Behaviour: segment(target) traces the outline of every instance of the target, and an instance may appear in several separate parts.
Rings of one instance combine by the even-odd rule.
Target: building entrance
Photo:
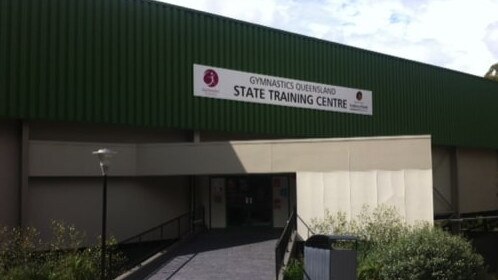
[[[253,175],[249,176],[235,176],[226,178],[226,217],[228,226],[272,226],[272,177],[267,175]]]

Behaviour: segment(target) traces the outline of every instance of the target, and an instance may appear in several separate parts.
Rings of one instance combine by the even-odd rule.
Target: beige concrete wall
[[[432,177],[431,170],[411,170],[407,169],[395,171],[379,170],[344,172],[346,171],[328,172],[297,172],[297,209],[299,215],[307,225],[311,225],[313,219],[322,219],[327,212],[331,213],[344,212],[348,219],[353,219],[361,213],[363,207],[368,206],[371,210],[380,205],[394,206],[407,223],[413,224],[419,221],[433,222]],[[307,229],[302,223],[298,223],[298,229],[300,236],[307,239]]]
[[[456,149],[441,147],[433,147],[433,155],[434,205],[436,214],[450,214],[456,211],[462,214],[498,210],[498,157],[495,150],[462,148]],[[452,201],[452,187],[453,191],[458,197],[457,201]]]
[[[408,223],[412,224],[418,221],[433,222],[433,196],[431,146],[429,138],[416,138],[386,139],[367,139],[360,141],[342,142],[332,146],[322,145],[308,146],[303,149],[297,145],[290,149],[291,157],[286,162],[282,155],[282,164],[293,165],[298,164],[300,168],[296,175],[297,211],[301,218],[309,225],[314,218],[322,219],[327,211],[334,213],[340,211],[345,213],[349,219],[354,219],[366,204],[372,208],[382,204],[394,206]],[[307,230],[302,223],[298,223],[298,231],[302,238],[307,238]],[[302,151],[306,154],[301,156],[302,161],[298,163],[292,163],[292,159],[297,161]],[[316,156],[321,153],[320,157]]]
[[[108,184],[108,233],[113,235],[120,240],[125,239],[179,215],[189,211],[188,198],[188,181],[186,177],[174,177],[136,178],[110,178]],[[90,242],[95,241],[95,237],[101,233],[102,178],[78,178],[31,178],[29,183],[29,195],[28,224],[37,227],[42,233],[42,237],[46,238],[50,237],[50,226],[51,220],[60,220],[75,225],[86,232]]]
[[[114,158],[111,174],[122,176],[202,175],[224,174],[279,173],[312,172],[327,174],[325,178],[312,176],[309,183],[297,182],[295,194],[298,199],[298,214],[305,202],[312,206],[309,218],[322,214],[328,205],[314,204],[313,199],[325,197],[341,206],[347,198],[336,195],[349,187],[350,192],[357,194],[351,201],[350,211],[352,215],[358,212],[364,204],[375,204],[379,201],[387,201],[400,207],[409,222],[419,219],[433,219],[432,195],[426,195],[427,188],[433,189],[430,173],[431,165],[430,137],[418,136],[416,137],[384,137],[370,138],[245,141],[200,143],[148,144],[119,144],[107,143],[107,147],[119,152]],[[101,143],[82,143],[39,141],[31,141],[30,175],[39,177],[52,176],[94,176],[99,174],[97,161],[90,153],[103,145]],[[224,184],[220,184],[211,190],[211,227],[226,227]],[[420,217],[407,210],[416,208],[430,200],[430,207],[420,211]],[[299,184],[310,186],[311,193],[301,193]],[[276,219],[276,225],[281,224],[284,216],[281,212]],[[419,188],[404,186],[423,182]],[[378,185],[383,185],[384,192],[378,192]],[[205,198],[206,189],[201,188]],[[425,201],[419,204],[418,199]],[[401,200],[409,198],[406,202]]]
[[[460,201],[460,212],[467,213],[487,211],[498,210],[498,159],[496,150],[474,149],[457,149],[458,178]]]
[[[456,184],[456,182],[452,182],[452,170],[451,172],[452,165],[451,161],[453,149],[442,147],[432,147],[433,173],[434,199],[434,210],[436,215],[438,214],[442,215],[451,213],[454,211],[452,203],[452,191],[451,193],[452,184]]]
[[[20,125],[15,122],[0,121],[0,226],[4,225],[11,226],[17,226],[20,218],[19,215],[20,199],[19,195],[20,189],[20,162],[21,156],[20,152],[21,138]]]
[[[30,149],[30,176],[95,176],[99,174],[98,164],[91,152],[104,145],[119,152],[113,161],[113,175],[128,176],[199,175],[261,173],[289,173],[300,171],[326,172],[332,170],[349,170],[351,165],[358,171],[374,169],[397,170],[408,168],[424,169],[431,165],[430,153],[430,137],[376,137],[372,138],[283,140],[221,142],[201,143],[151,144],[82,143],[70,142],[31,141]],[[410,157],[399,157],[408,150],[412,153]]]
[[[93,177],[99,175],[99,168],[96,158],[90,153],[94,150],[106,146],[118,151],[111,169],[112,176],[153,176],[268,173],[316,172],[326,174],[333,170],[334,176],[324,176],[325,186],[351,184],[353,191],[362,191],[356,187],[361,186],[371,192],[375,191],[375,185],[371,184],[374,177],[382,184],[397,184],[402,176],[394,171],[415,170],[425,170],[433,165],[426,155],[431,153],[430,141],[429,137],[387,137],[344,139],[329,139],[277,140],[189,143],[192,136],[190,132],[161,130],[138,129],[127,127],[108,127],[89,125],[56,124],[44,122],[32,122],[31,129],[29,170],[30,176],[39,178],[44,177]],[[496,183],[496,152],[487,151],[460,149],[458,165],[461,197],[461,208],[462,212],[496,210]],[[445,213],[450,208],[446,201],[450,196],[450,166],[448,160],[448,151],[443,148],[433,148],[434,174],[434,186],[442,195],[434,195],[434,213]],[[239,139],[254,139],[256,136],[201,132],[200,141]],[[332,190],[328,187],[323,190],[323,195],[333,200],[339,205],[345,201],[341,198],[334,198]],[[374,203],[373,196],[365,195],[354,200],[359,204],[366,203]],[[205,198],[208,187],[202,187],[197,189]],[[402,180],[416,180],[417,175]],[[214,221],[214,225],[222,225],[223,221]],[[400,157],[407,151],[411,151],[409,156]],[[296,192],[290,191],[291,196],[295,197]],[[475,191],[476,185],[480,186],[479,191]],[[379,199],[383,200],[382,194],[378,194]],[[262,136],[259,138],[272,138],[269,136]],[[388,171],[393,173],[384,173],[379,171]],[[205,183],[208,177],[203,176]],[[207,206],[209,201],[203,201]],[[422,177],[427,178],[425,172]]]
[[[117,152],[111,161],[110,175],[115,176],[133,176],[137,175],[137,163],[136,154],[137,144],[99,143],[67,142],[34,141],[30,141],[30,159],[29,161],[30,171],[29,175],[39,177],[68,177],[72,176],[87,177],[99,176],[101,171],[97,157],[91,153],[103,147],[109,148]]]

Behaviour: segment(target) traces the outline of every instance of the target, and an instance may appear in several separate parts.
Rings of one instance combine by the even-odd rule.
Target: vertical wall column
[[[210,178],[211,177],[202,175],[203,176],[197,176],[197,180],[195,188],[197,193],[197,198],[196,202],[198,207],[202,206],[204,209],[204,223],[207,228],[210,228],[211,224],[211,213],[210,208],[211,204],[210,197]]]
[[[460,205],[459,201],[460,193],[458,165],[458,151],[455,146],[451,151],[450,159],[451,173],[451,202],[453,213],[453,218],[459,218],[461,214],[460,211]],[[454,233],[460,233],[461,227],[461,223],[451,223],[451,231]]]
[[[30,132],[29,125],[30,124],[25,121],[22,122],[21,143],[21,169],[20,176],[21,174],[20,183],[20,206],[19,210],[20,224],[21,226],[25,226],[27,222],[28,218],[27,216],[29,204],[28,198],[29,184],[29,136]]]
[[[194,216],[192,220],[192,228],[194,228],[194,220],[200,217],[195,216],[197,215],[196,210],[198,209],[197,196],[197,191],[196,184],[197,186],[198,177],[194,175],[190,175],[192,176],[189,176],[189,190],[190,196],[189,194],[190,206],[190,212],[194,214]],[[192,142],[195,143],[199,143],[200,141],[200,132],[197,130],[193,130],[192,133]]]
[[[0,226],[19,226],[21,221],[20,212],[20,195],[21,197],[20,189],[21,145],[21,133],[20,122],[12,121],[0,121]]]
[[[457,149],[455,147],[451,149],[450,161],[451,171],[451,203],[453,212],[453,216],[456,218],[460,217],[460,212],[459,195],[460,197],[459,188],[460,190],[459,184],[458,173],[459,175],[458,169],[458,165],[457,161],[458,161]]]

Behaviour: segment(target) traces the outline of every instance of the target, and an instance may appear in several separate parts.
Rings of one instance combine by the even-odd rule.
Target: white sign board
[[[368,90],[349,88],[270,76],[195,64],[193,66],[194,92],[194,96],[267,104],[283,106],[350,113],[368,115],[372,115],[372,92]]]

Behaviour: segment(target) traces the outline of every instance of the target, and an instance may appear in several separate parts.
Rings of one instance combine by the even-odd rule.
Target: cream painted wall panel
[[[144,144],[139,146],[138,153],[138,173],[144,175],[167,174],[229,174],[252,173],[261,173],[270,170],[270,147],[267,145],[253,144],[231,145],[230,142],[217,142],[219,143],[201,144]]]
[[[317,217],[323,217],[323,199],[321,194],[315,190],[321,189],[323,194],[323,178],[321,173],[305,172],[298,172],[296,175],[296,190],[297,208],[297,212],[301,219],[305,221],[309,226],[311,223],[311,219]],[[307,228],[298,220],[298,233],[303,237],[307,237]]]
[[[351,214],[353,218],[362,212],[361,211],[364,205],[368,205],[374,208],[377,206],[377,171],[373,170],[374,171],[361,172],[363,171],[354,171],[350,172],[351,204]]]
[[[95,176],[100,175],[100,169],[97,157],[91,153],[94,151],[104,147],[108,148],[117,152],[113,158],[110,173],[112,175],[132,176],[136,174],[136,145],[131,144],[91,143],[59,142],[30,141],[30,176]]]
[[[110,178],[108,184],[108,232],[113,235],[120,241],[182,214],[188,212],[188,194],[187,179],[183,177],[165,177],[161,178]],[[100,233],[101,228],[102,182],[101,178],[30,178],[29,196],[28,223],[40,230],[43,238],[50,238],[50,224],[52,220],[60,220],[70,224],[75,224],[77,228],[86,232],[90,243],[95,243],[97,237]]]
[[[493,150],[475,149],[458,149],[457,154],[458,174],[460,201],[460,212],[467,213],[498,210],[498,161],[497,152]]]
[[[328,172],[323,174],[324,182],[324,191],[323,195],[324,207],[327,212],[327,209],[330,213],[343,212],[349,217],[351,217],[351,195],[350,180],[350,176],[349,172],[345,171],[338,171],[334,172]]]
[[[389,181],[387,176],[378,179],[377,172],[386,171],[396,171],[424,166],[430,174],[430,137],[392,137],[388,138],[288,140],[264,141],[187,144],[152,144],[106,145],[121,152],[116,157],[111,171],[111,175],[124,175],[127,171],[131,176],[140,175],[161,175],[174,173],[183,174],[210,174],[295,172],[299,174],[296,190],[298,207],[301,215],[308,217],[322,217],[326,207],[345,207],[344,205],[334,206],[324,203],[324,199],[331,199],[330,189],[337,188],[338,184],[348,182],[351,192],[350,198],[352,202],[350,213],[358,214],[364,204],[377,205],[379,199],[392,196],[395,192],[389,189],[394,187],[395,176]],[[91,143],[49,142],[31,141],[31,148],[35,151],[31,164],[31,175],[42,176],[90,176],[99,174],[98,165],[91,152],[103,145]],[[226,226],[225,215],[224,191],[221,200],[212,210],[212,227],[222,227]],[[386,168],[392,166],[396,170],[363,169],[372,167],[361,162],[361,157],[372,160],[375,164]],[[348,172],[348,179],[342,175],[323,176],[322,169],[328,170],[324,173]],[[386,193],[379,193],[379,182],[387,183]],[[430,196],[432,206],[432,194],[430,190],[428,194],[418,195],[426,198]],[[41,160],[53,154],[56,155],[47,162]],[[317,169],[317,173],[306,173],[301,171]],[[422,187],[432,187],[431,180],[422,182],[428,183]],[[421,157],[420,153],[424,153],[425,157]],[[405,192],[407,197],[412,194]],[[410,187],[405,183],[405,188]],[[212,195],[211,202],[215,199]]]
[[[311,205],[309,213],[310,217],[323,218],[324,216],[324,202],[323,198],[324,186],[323,173],[312,173],[308,180],[309,180],[308,191],[310,194],[309,200],[304,203],[312,204]]]
[[[349,142],[350,148],[350,152],[351,170],[365,171],[372,170],[391,170],[414,169],[426,169],[431,168],[431,158],[427,156],[431,154],[431,143],[425,139],[387,139],[380,141],[353,141]],[[401,155],[410,155],[408,156],[399,156]]]
[[[404,171],[385,171],[381,170],[377,172],[377,187],[378,185],[377,194],[377,204],[386,204],[394,206],[399,212],[402,216],[406,216],[405,201],[405,190]]]
[[[141,145],[137,148],[137,173],[147,175],[160,174],[166,170],[166,173],[172,173],[174,174],[177,169],[183,169],[190,165],[194,168],[196,165],[191,163],[196,160],[192,156],[193,152],[185,153],[188,151],[183,151],[172,148],[162,148],[162,145],[158,144],[147,144]],[[213,158],[214,162],[219,159]],[[176,147],[177,145],[172,144]]]
[[[433,208],[432,179],[432,170],[405,170],[405,194],[406,216],[406,221],[411,224],[412,224],[418,221],[432,221],[434,213]]]
[[[424,155],[430,155],[430,149],[424,149],[425,146],[430,147],[430,138],[423,136],[418,137],[408,137],[333,139],[279,140],[229,142],[197,143],[141,144],[82,143],[66,142],[31,141],[30,148],[33,152],[30,161],[30,176],[94,176],[99,174],[98,165],[95,164],[96,158],[90,153],[100,147],[111,147],[119,152],[113,162],[112,174],[122,176],[143,176],[230,174],[255,173],[283,173],[299,171],[327,172],[332,171],[369,171],[371,166],[364,162],[373,160],[372,166],[389,167],[399,170],[421,167],[430,168],[430,159],[420,159],[420,153],[428,152]]]
[[[284,142],[272,144],[272,170],[273,172],[306,171],[314,171],[349,170],[349,160],[348,143],[344,142],[323,143],[317,142],[305,142],[291,143]]]
[[[381,204],[397,207],[399,213],[408,223],[412,224],[418,221],[433,222],[432,194],[432,175],[431,170],[403,170],[395,171],[373,170],[368,172],[353,171],[349,172],[329,172],[325,173],[315,172],[297,172],[297,208],[298,214],[309,226],[314,218],[323,218],[325,209],[329,209],[331,213],[335,213],[339,210],[350,214],[350,218],[355,218],[361,211],[364,206],[368,206],[371,210]],[[298,232],[302,238],[307,238],[307,229],[299,220],[298,225]],[[348,200],[347,190],[351,190],[351,194]],[[340,204],[342,209],[337,209]]]
[[[240,145],[232,145],[234,151],[238,158],[243,159],[242,163],[243,169],[248,173],[264,173],[269,171],[267,170],[272,170],[272,164],[271,160],[272,156],[272,145],[256,144],[242,144]]]
[[[108,220],[110,226],[109,229],[114,231],[119,239],[126,238],[134,235],[190,211],[189,198],[189,178],[180,176],[170,176],[172,177],[128,178],[133,184],[124,183],[125,179],[113,179],[118,181],[113,185],[113,189],[109,191],[108,198],[109,215]],[[178,228],[174,225],[165,229],[165,236],[168,231],[172,237],[176,237]],[[155,231],[154,235],[149,235],[148,238],[158,238],[159,234]],[[182,222],[182,226],[185,230],[187,220],[185,218]]]

